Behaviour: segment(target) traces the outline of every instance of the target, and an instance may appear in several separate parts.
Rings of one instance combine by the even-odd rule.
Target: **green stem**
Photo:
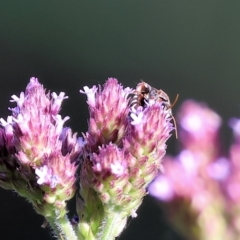
[[[57,239],[62,240],[65,238],[63,237],[60,229],[56,226],[55,221],[54,219],[50,218],[46,218],[47,223],[50,225],[51,229],[54,233],[54,235]]]
[[[50,225],[54,231],[54,232],[57,236],[59,240],[78,240],[77,236],[76,235],[75,231],[74,231],[72,226],[66,215],[60,218],[54,218],[56,219],[51,218],[47,218],[47,220]]]
[[[113,240],[120,235],[120,234],[123,230],[126,224],[127,218],[123,218],[120,213],[116,213],[114,212],[110,214],[103,220],[103,223],[101,227],[100,228],[101,230],[102,231],[97,234],[97,239],[100,240]]]

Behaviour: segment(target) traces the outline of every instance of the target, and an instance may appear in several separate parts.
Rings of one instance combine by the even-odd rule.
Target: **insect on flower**
[[[169,97],[163,90],[159,89],[159,90],[153,87],[146,83],[147,82],[141,81],[137,86],[135,90],[132,94],[132,96],[130,102],[130,106],[136,108],[140,106],[144,107],[145,106],[150,102],[161,102],[168,109],[174,123],[175,129],[175,134],[177,139],[178,137],[177,130],[176,121],[172,113],[172,108],[176,103],[178,99],[179,95],[178,93],[173,103],[171,104]]]

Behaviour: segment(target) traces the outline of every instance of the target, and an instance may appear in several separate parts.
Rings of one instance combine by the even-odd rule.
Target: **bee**
[[[146,83],[147,82],[141,81],[137,86],[135,90],[132,95],[131,101],[130,102],[130,106],[136,108],[140,106],[145,107],[146,107],[147,103],[152,102],[161,102],[168,109],[173,121],[175,128],[175,133],[177,139],[178,137],[177,130],[176,121],[172,113],[172,108],[176,103],[178,99],[179,95],[178,93],[173,103],[171,104],[169,97],[163,90],[159,89],[159,90],[153,87]]]

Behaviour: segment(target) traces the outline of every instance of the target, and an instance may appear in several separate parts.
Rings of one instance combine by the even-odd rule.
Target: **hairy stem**
[[[54,218],[56,219],[51,218],[47,218],[47,220],[54,232],[59,240],[78,240],[78,239],[69,220],[66,215],[60,218]]]
[[[97,235],[97,240],[113,240],[120,235],[120,234],[123,230],[126,224],[127,218],[123,218],[120,213],[112,212],[114,213],[109,214],[104,218],[103,223]]]

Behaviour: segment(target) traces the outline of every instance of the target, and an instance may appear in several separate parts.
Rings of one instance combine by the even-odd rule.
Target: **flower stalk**
[[[66,215],[62,216],[64,217],[58,218],[47,218],[46,217],[47,221],[53,230],[55,235],[56,235],[58,239],[63,240],[78,240],[77,236],[76,235],[75,231],[72,225]]]

